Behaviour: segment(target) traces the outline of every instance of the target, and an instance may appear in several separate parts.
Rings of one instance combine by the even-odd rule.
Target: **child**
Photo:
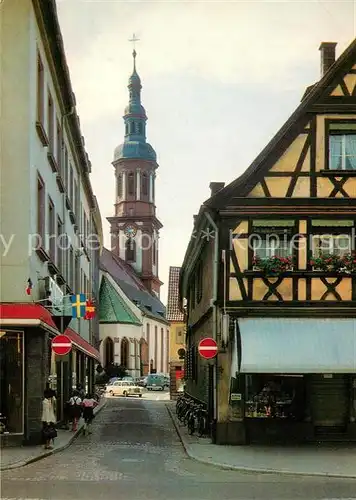
[[[98,405],[98,403],[91,394],[87,394],[84,399],[82,404],[83,406],[83,416],[85,421],[84,428],[84,434],[91,434],[91,427],[92,421],[94,417],[94,411],[93,413],[94,408]]]
[[[73,395],[70,399],[69,403],[70,403],[72,418],[72,431],[75,432],[77,431],[78,421],[80,418],[82,414],[82,400],[79,396],[77,391],[74,391]]]

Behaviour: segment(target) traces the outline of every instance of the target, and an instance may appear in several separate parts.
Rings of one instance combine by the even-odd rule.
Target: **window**
[[[9,331],[2,329],[0,339],[0,391],[1,395],[0,402],[1,426],[1,433],[10,434],[19,434],[23,433],[24,387],[24,339],[23,332]]]
[[[129,127],[127,123],[125,125],[125,135],[128,135],[129,133]]]
[[[135,122],[131,122],[130,125],[130,133],[133,134],[135,133]]]
[[[44,247],[43,242],[45,235],[45,186],[42,178],[38,175],[37,184],[37,233],[42,239],[41,247]]]
[[[55,223],[55,210],[53,201],[49,197],[48,206],[48,242],[47,247],[49,250],[49,255],[52,261],[55,262],[56,260],[56,247],[55,242],[56,244]]]
[[[79,294],[77,293],[82,293],[81,289],[81,285],[80,278],[81,280],[80,271],[81,271],[80,264],[80,256],[78,255],[76,255],[75,260],[75,280],[74,293]]]
[[[54,110],[53,101],[49,91],[48,92],[48,107],[47,111],[48,115],[48,127],[49,145],[48,152],[53,155],[54,149]]]
[[[263,258],[267,258],[275,256],[282,257],[289,257],[292,253],[291,242],[283,236],[279,237],[276,235],[264,235],[253,239],[253,252],[255,257]]]
[[[159,327],[155,326],[155,341],[154,358],[154,364],[156,371],[158,367],[158,332],[158,328]]]
[[[142,178],[142,195],[147,196],[148,194],[148,177],[146,173],[143,173]]]
[[[74,195],[73,191],[74,187],[74,176],[73,167],[71,163],[69,165],[70,176],[69,177],[69,198],[72,205],[73,203],[73,199]],[[73,208],[74,210],[74,207]]]
[[[62,133],[59,120],[57,118],[56,125],[56,131],[57,139],[56,144],[57,162],[59,170],[59,171],[62,175],[62,160],[61,156],[62,150]]]
[[[337,133],[339,134],[333,133],[329,136],[329,168],[332,170],[356,170],[356,132],[352,133]]]
[[[122,173],[120,173],[117,179],[117,195],[120,199],[122,197],[123,183]]]
[[[63,240],[64,239],[62,235],[63,233],[63,224],[60,218],[58,216],[57,219],[57,266],[62,273],[63,273],[63,268],[62,270],[63,264],[63,251],[62,249],[65,244]]]
[[[156,246],[156,241],[154,238],[153,243],[153,250],[152,248],[153,256],[153,265],[156,265],[156,251],[157,253]]]
[[[69,267],[68,265],[69,271],[69,285],[71,288],[73,292],[74,290],[74,253],[73,248],[74,247],[70,246],[69,255]]]
[[[64,145],[64,174],[63,172],[64,178],[64,183],[67,191],[68,193],[68,173],[69,169],[68,160],[68,151],[66,145]]]
[[[130,195],[134,195],[135,188],[135,184],[134,173],[132,172],[131,171],[128,175],[128,194]]]
[[[324,234],[322,235],[313,235],[313,248],[312,250],[314,258],[320,255],[335,255],[342,256],[351,252],[352,248],[352,243],[351,236],[346,234],[336,234],[330,235]]]
[[[140,136],[143,132],[143,126],[141,122],[139,123],[138,124],[138,134],[140,134]]]
[[[202,298],[203,284],[203,269],[202,262],[200,261],[197,268],[196,275],[196,289],[197,299],[197,303],[201,303],[200,302]]]
[[[134,239],[133,238],[129,238],[126,242],[126,261],[129,262],[135,262],[136,260],[136,243]]]
[[[163,374],[164,370],[164,330],[165,329],[161,328],[161,357],[160,355],[161,366],[160,370]]]
[[[184,328],[177,328],[176,333],[176,344],[184,344]]]
[[[37,66],[37,120],[42,126],[44,123],[44,70],[40,55],[38,53]]]

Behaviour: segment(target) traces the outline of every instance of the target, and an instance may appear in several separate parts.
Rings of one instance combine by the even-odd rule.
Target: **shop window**
[[[0,392],[1,396],[0,401],[0,434],[20,434],[24,432],[23,425],[23,413],[24,409],[23,404],[24,370],[24,357],[23,332],[9,331],[0,330]]]
[[[245,417],[252,418],[279,418],[297,420],[303,420],[305,412],[305,385],[303,376],[284,376],[262,375],[247,375],[246,380],[245,409]]]

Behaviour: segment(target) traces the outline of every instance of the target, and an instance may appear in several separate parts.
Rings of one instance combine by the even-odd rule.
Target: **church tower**
[[[108,218],[111,228],[112,252],[132,266],[148,290],[159,296],[161,282],[158,277],[158,269],[159,252],[158,247],[159,231],[163,226],[156,216],[155,195],[155,172],[158,167],[156,153],[150,144],[146,142],[146,126],[147,118],[145,110],[141,103],[141,81],[136,69],[136,51],[133,50],[133,72],[129,79],[129,103],[124,112],[125,135],[124,142],[115,149],[113,164],[115,171],[116,188],[115,193],[115,215]]]

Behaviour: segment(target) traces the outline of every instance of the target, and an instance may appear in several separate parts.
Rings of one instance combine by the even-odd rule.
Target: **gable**
[[[343,119],[356,120],[356,39],[338,59],[320,81],[312,87],[294,113],[246,171],[237,179],[206,201],[205,205],[216,208],[235,205],[239,198],[273,198],[356,197],[356,180],[331,176],[325,176],[323,171],[327,170],[329,145],[327,123],[334,119],[339,121]]]

